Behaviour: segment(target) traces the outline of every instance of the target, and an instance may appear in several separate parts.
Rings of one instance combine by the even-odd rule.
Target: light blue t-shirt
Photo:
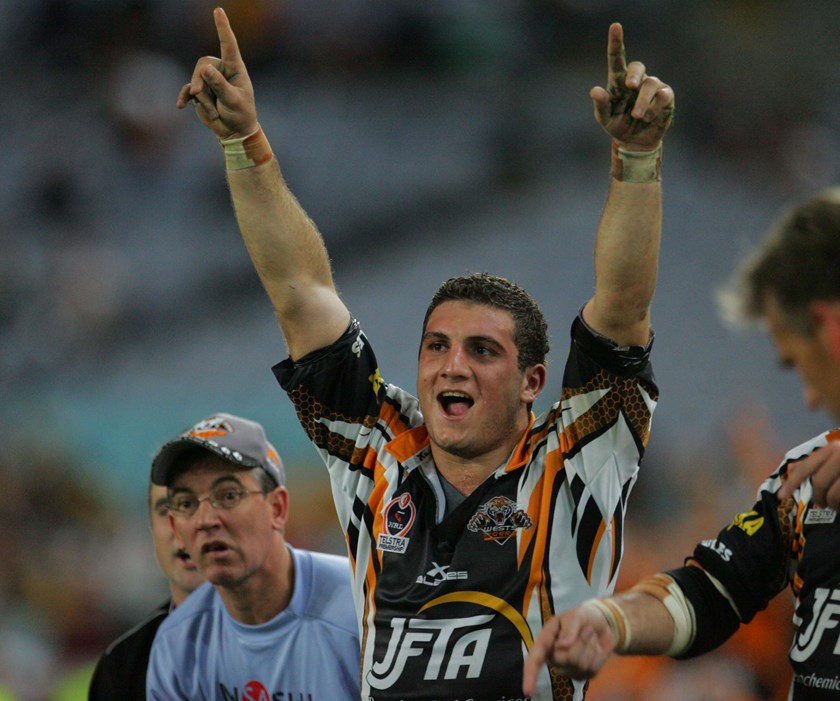
[[[204,583],[166,618],[159,628],[152,648],[147,677],[147,696],[150,701],[274,701],[338,701],[359,698],[360,652],[358,631],[349,575],[350,568],[346,558],[290,548],[294,562],[294,591],[288,607],[269,622],[259,625],[244,625],[231,618],[214,586]]]

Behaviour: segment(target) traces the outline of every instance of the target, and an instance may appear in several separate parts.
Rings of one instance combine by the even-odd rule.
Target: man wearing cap
[[[246,699],[359,699],[359,640],[346,558],[292,548],[284,540],[289,503],[281,459],[258,423],[228,414],[216,414],[205,419],[164,445],[153,460],[152,481],[167,486],[171,526],[207,580],[161,624],[153,645],[147,677],[147,696],[149,700]]]

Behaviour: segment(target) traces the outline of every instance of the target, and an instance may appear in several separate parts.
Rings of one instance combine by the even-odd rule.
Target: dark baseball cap
[[[153,483],[168,487],[175,474],[180,458],[197,447],[213,453],[235,465],[245,468],[261,468],[270,475],[279,486],[284,485],[284,467],[279,455],[268,441],[262,424],[226,413],[216,413],[202,420],[162,446],[153,459],[151,477]]]

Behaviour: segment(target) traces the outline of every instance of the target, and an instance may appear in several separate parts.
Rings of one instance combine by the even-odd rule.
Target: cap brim
[[[184,437],[171,441],[163,446],[153,460],[151,474],[151,481],[155,484],[161,486],[168,486],[175,475],[175,469],[183,455],[198,448],[213,454],[223,456],[220,452],[214,450],[203,441]]]

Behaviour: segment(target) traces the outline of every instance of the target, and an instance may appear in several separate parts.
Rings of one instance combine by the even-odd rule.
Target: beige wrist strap
[[[653,151],[631,151],[623,148],[614,140],[612,146],[612,177],[619,181],[637,183],[647,183],[661,181],[662,142]]]
[[[613,599],[605,598],[594,598],[586,601],[585,603],[593,606],[599,610],[605,617],[613,635],[614,643],[614,651],[617,653],[624,653],[628,650],[631,639],[631,632],[629,622],[624,611]]]
[[[240,170],[254,167],[269,161],[274,157],[271,147],[260,126],[255,132],[245,137],[229,139],[220,139],[225,159],[227,170]]]

